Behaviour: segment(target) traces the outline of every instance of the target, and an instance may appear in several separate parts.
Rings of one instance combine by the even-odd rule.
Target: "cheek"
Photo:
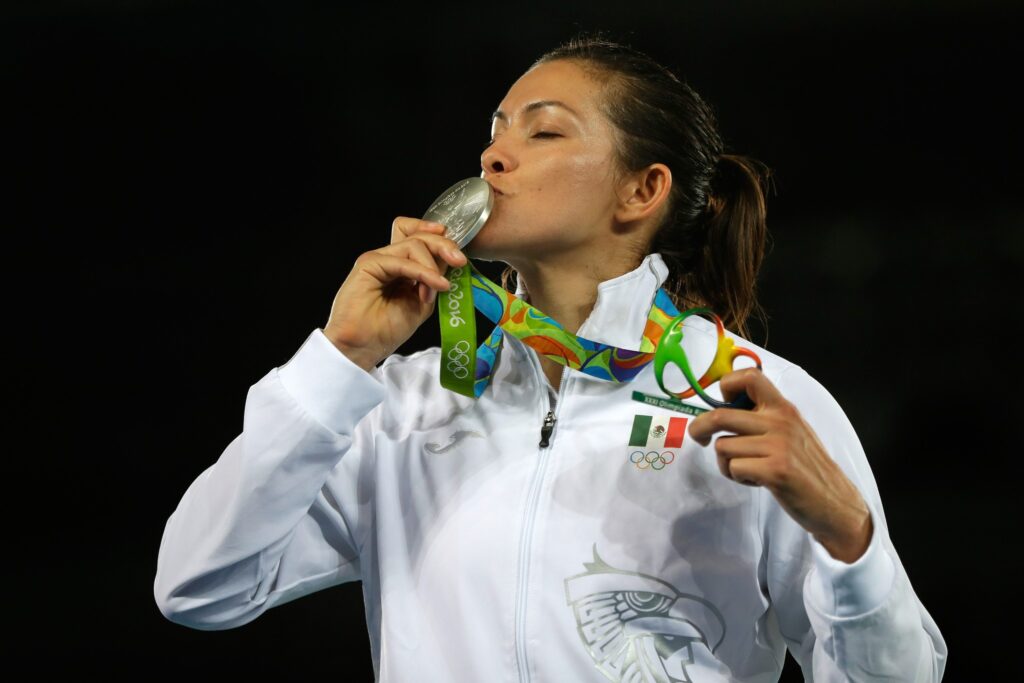
[[[602,211],[607,205],[613,190],[611,182],[610,163],[607,153],[600,147],[585,153],[572,157],[564,170],[564,180],[567,199],[577,206],[584,201],[588,206],[588,211]]]
[[[606,160],[594,154],[582,154],[566,158],[552,159],[543,173],[539,174],[529,191],[533,199],[544,203],[554,210],[577,211],[579,206],[593,206],[596,201],[602,205],[610,190]]]

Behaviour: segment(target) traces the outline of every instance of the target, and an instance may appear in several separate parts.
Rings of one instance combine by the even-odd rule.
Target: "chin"
[[[475,240],[462,250],[468,257],[478,261],[494,262],[499,261],[504,262],[506,257],[503,252],[500,253],[494,250],[481,245],[477,245]]]
[[[544,253],[550,246],[551,239],[543,233],[544,227],[536,224],[534,230],[517,229],[517,226],[510,226],[507,221],[498,220],[494,221],[492,217],[464,250],[468,257],[489,262],[499,261],[507,264],[511,261],[533,260],[536,254]]]
[[[502,260],[503,255],[508,252],[508,245],[502,244],[502,240],[495,239],[495,235],[500,235],[495,226],[488,222],[467,246],[463,250],[467,256],[478,260],[491,261]]]

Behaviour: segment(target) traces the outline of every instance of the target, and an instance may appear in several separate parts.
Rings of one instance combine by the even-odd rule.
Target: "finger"
[[[380,252],[391,255],[402,256],[409,258],[424,266],[432,269],[442,275],[444,275],[435,257],[428,246],[422,240],[411,238],[398,244],[389,246],[381,249]]]
[[[768,426],[764,416],[747,410],[728,408],[718,408],[702,414],[690,422],[688,429],[690,436],[702,446],[707,446],[716,432],[727,431],[740,435],[748,435],[763,434],[767,432]]]
[[[758,408],[763,405],[774,405],[785,401],[785,399],[774,384],[769,380],[758,367],[748,367],[724,374],[720,380],[720,386],[724,400],[730,403],[742,392],[746,393]]]
[[[756,458],[730,458],[727,464],[728,478],[741,484],[749,486],[762,486],[766,484],[768,476],[765,460]]]
[[[441,235],[424,232],[416,232],[404,241],[382,248],[389,253],[403,253],[404,249],[414,245],[418,242],[423,244],[433,254],[437,264],[438,270],[446,270],[448,266],[458,267],[467,264],[467,258],[461,251],[455,241]]]
[[[446,277],[439,274],[431,267],[426,267],[411,259],[384,253],[377,252],[364,261],[362,267],[363,271],[380,282],[382,286],[398,278],[404,278],[426,284],[436,289],[447,290],[451,287]]]
[[[715,450],[718,455],[726,459],[737,457],[768,457],[772,452],[771,436],[763,435],[722,435],[715,443]]]
[[[730,461],[734,459],[757,458],[766,458],[770,453],[768,445],[763,438],[754,436],[723,435],[715,443],[716,458],[720,472],[727,478],[733,478],[730,468]]]
[[[728,463],[728,459],[723,452],[718,446],[723,440],[727,440],[734,437],[727,435],[722,435],[716,443],[716,458],[718,467],[722,475],[726,478],[731,479],[731,475],[729,471]]]
[[[391,239],[390,243],[394,244],[407,238],[416,232],[421,231],[426,231],[438,234],[443,234],[445,230],[445,226],[438,222],[403,216],[399,216],[393,221],[391,235]]]
[[[405,239],[410,235],[418,231],[439,231],[444,229],[441,224],[431,221],[403,216],[397,216],[392,224],[391,237],[391,244],[399,242]]]
[[[427,268],[437,269],[437,265],[429,251],[422,245],[418,248],[413,245],[409,245],[409,250],[405,253],[406,257],[411,259]],[[421,302],[425,304],[428,303],[429,294],[432,290],[428,284],[415,279],[411,281],[411,285],[416,288],[417,295]]]

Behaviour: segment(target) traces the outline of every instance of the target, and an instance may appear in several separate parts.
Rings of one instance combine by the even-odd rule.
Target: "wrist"
[[[352,346],[337,338],[328,330],[324,328],[324,334],[333,345],[354,364],[369,372],[373,370],[379,361],[373,354],[360,347]]]
[[[873,529],[871,542],[863,555],[852,562],[845,562],[834,557],[819,542],[812,543],[813,570],[808,573],[806,584],[808,602],[825,614],[835,618],[844,618],[862,616],[875,609],[892,597],[894,583],[897,573],[895,565],[883,541],[884,531],[876,525]]]
[[[862,520],[845,533],[835,534],[815,534],[814,538],[820,545],[824,547],[833,558],[848,564],[853,564],[865,554],[871,542],[873,530],[873,521],[869,511]]]
[[[277,376],[284,390],[310,415],[318,422],[338,434],[352,435],[355,423],[386,398],[386,389],[381,377],[363,371],[349,359],[317,327],[289,361],[277,369]]]

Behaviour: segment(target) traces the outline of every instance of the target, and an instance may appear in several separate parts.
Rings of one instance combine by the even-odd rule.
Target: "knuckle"
[[[796,421],[788,420],[781,425],[779,430],[782,436],[784,437],[786,445],[794,443],[800,439],[801,435],[800,425]]]
[[[780,403],[779,410],[782,415],[789,419],[794,419],[799,416],[799,412],[795,405],[788,401]]]
[[[718,466],[721,473],[727,478],[731,478],[729,470],[728,461],[723,457],[720,454],[717,459]]]
[[[791,466],[789,458],[784,456],[773,459],[772,465],[770,469],[770,475],[773,483],[780,485],[785,484],[791,475]]]
[[[423,248],[424,237],[422,233],[416,233],[408,235],[406,242],[408,248],[414,249]]]
[[[436,269],[438,265],[435,259],[434,250],[426,240],[419,240],[417,244],[417,248],[424,258],[425,261],[429,261],[432,267]]]
[[[408,235],[408,241],[411,243],[423,248],[427,248],[427,245],[432,241],[431,238],[435,236],[428,233],[420,231]]]
[[[785,436],[789,436],[791,433],[792,422],[784,415],[777,414],[767,416],[768,427],[771,433]]]

